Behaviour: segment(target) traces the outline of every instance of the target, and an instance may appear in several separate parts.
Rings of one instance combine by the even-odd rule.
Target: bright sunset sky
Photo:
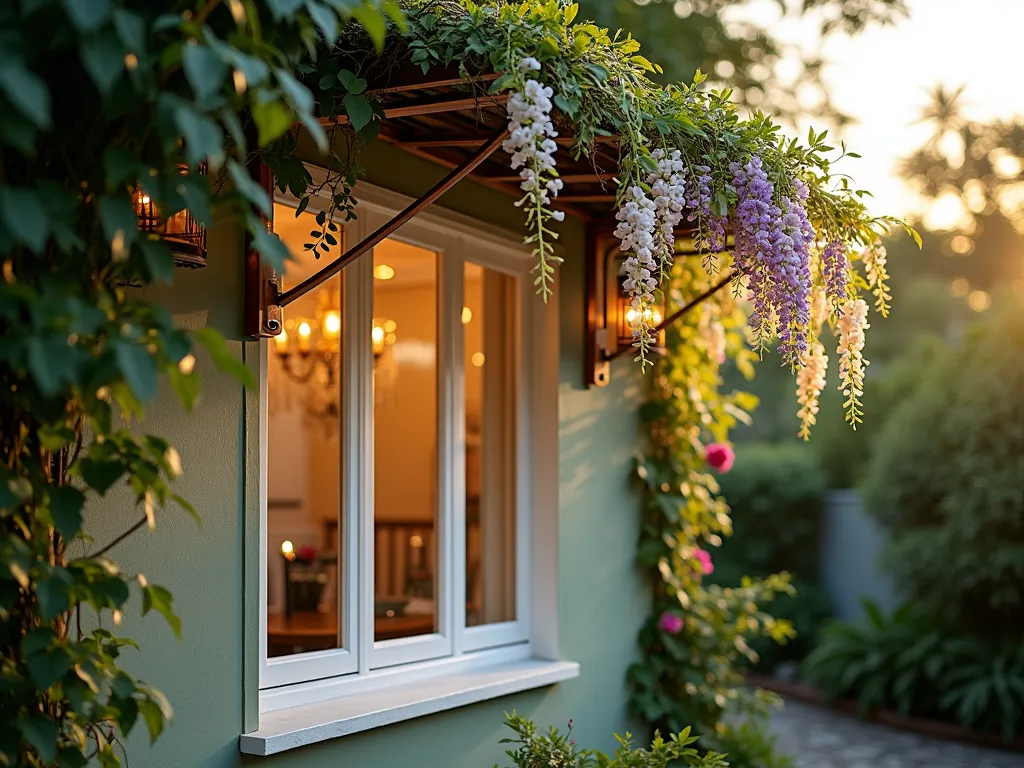
[[[854,176],[859,187],[869,189],[876,195],[871,207],[877,213],[903,215],[919,208],[893,171],[898,158],[917,148],[928,134],[927,126],[913,125],[927,99],[927,93],[939,82],[953,87],[966,84],[965,98],[968,118],[1024,117],[1024,0],[908,0],[911,16],[894,27],[874,27],[854,38],[837,35],[824,44],[823,54],[829,64],[826,73],[836,107],[858,120],[843,133],[849,148],[864,156],[859,160],[850,160],[842,169]],[[731,11],[729,17],[760,22],[770,28],[780,39],[816,50],[818,21],[781,19],[776,0],[754,0]]]

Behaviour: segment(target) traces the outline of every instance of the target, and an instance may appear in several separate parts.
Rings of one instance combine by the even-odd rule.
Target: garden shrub
[[[773,615],[792,622],[797,637],[783,646],[763,638],[754,638],[750,643],[760,656],[758,667],[770,671],[783,661],[802,658],[808,652],[821,623],[830,613],[827,596],[819,584],[819,547],[827,483],[813,449],[795,441],[781,444],[746,444],[738,448],[735,468],[720,479],[722,494],[732,510],[733,533],[724,540],[716,558],[714,582],[725,585],[739,585],[743,576],[765,577],[780,571],[791,573],[796,594],[781,594],[773,604]]]
[[[860,624],[837,621],[825,627],[818,647],[807,657],[803,669],[805,679],[816,686],[829,698],[855,698],[861,715],[877,708],[892,710],[904,715],[960,722],[964,727],[1001,732],[1007,742],[1024,730],[1024,648],[1017,642],[996,649],[975,637],[948,634],[910,603],[885,616],[876,603],[864,600],[867,622]]]
[[[571,737],[572,723],[570,719],[568,732],[564,734],[552,726],[546,733],[539,733],[533,722],[514,713],[506,716],[505,724],[516,734],[515,738],[502,739],[500,743],[517,745],[506,751],[516,768],[664,768],[671,766],[696,766],[700,768],[717,768],[731,765],[723,755],[698,749],[693,746],[697,741],[688,728],[666,740],[655,732],[650,749],[637,748],[633,746],[631,735],[615,736],[620,746],[611,757],[597,750],[582,750]]]
[[[952,627],[970,628],[971,632],[989,640],[1020,637],[1020,617],[1024,611],[1024,418],[1024,317],[1018,311],[970,331],[957,347],[937,356],[922,373],[922,385],[895,410],[876,442],[866,487],[868,509],[890,533],[883,561],[910,598]]]

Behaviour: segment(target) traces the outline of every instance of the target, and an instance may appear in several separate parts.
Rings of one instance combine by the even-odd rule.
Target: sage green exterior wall
[[[545,726],[575,719],[577,740],[588,746],[613,747],[612,733],[628,730],[626,668],[635,655],[635,636],[647,609],[647,598],[634,565],[639,509],[630,481],[630,466],[639,444],[635,413],[643,382],[628,360],[616,363],[610,387],[589,390],[583,386],[585,294],[583,226],[569,219],[561,226],[565,263],[560,272],[559,497],[559,641],[562,658],[580,662],[581,678],[552,687],[431,716],[266,758],[242,758],[236,740],[254,714],[256,680],[253,647],[246,648],[244,626],[255,631],[256,596],[244,609],[244,569],[260,565],[244,540],[257,541],[258,531],[245,529],[246,396],[238,384],[211,371],[210,362],[200,355],[197,368],[203,377],[202,401],[188,417],[165,391],[151,407],[142,428],[169,438],[181,451],[185,472],[177,490],[196,505],[204,521],[200,528],[184,513],[165,511],[152,535],[140,534],[120,546],[115,554],[129,572],[139,571],[172,589],[184,629],[180,644],[157,618],[127,619],[123,628],[139,639],[143,650],[127,665],[166,693],[175,708],[175,723],[151,749],[140,731],[127,744],[131,768],[267,766],[409,768],[487,768],[502,760],[503,712],[515,709]],[[173,287],[152,291],[186,327],[213,325],[225,333],[237,355],[255,354],[255,344],[241,342],[242,240],[238,227],[229,221],[211,233],[209,266],[199,274],[178,270]],[[445,171],[378,142],[363,155],[369,182],[417,197]],[[443,197],[441,205],[516,232],[522,228],[521,212],[499,193],[464,182]],[[127,497],[90,512],[91,531],[100,542],[136,516]]]

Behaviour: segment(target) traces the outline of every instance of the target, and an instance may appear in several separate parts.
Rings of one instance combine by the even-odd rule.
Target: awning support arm
[[[337,259],[318,272],[279,296],[277,304],[283,308],[321,285],[355,260],[384,240],[434,202],[474,170],[491,154],[498,148],[507,136],[507,129],[503,127],[488,141],[461,165],[456,168],[421,197],[412,203],[385,225],[368,236]]]

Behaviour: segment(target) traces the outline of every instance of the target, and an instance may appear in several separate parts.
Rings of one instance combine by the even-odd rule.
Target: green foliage
[[[165,217],[186,208],[206,227],[222,212],[239,214],[267,258],[285,251],[255,212],[269,213],[270,200],[244,168],[250,153],[300,122],[323,141],[312,112],[313,99],[291,74],[320,38],[352,12],[367,23],[380,13],[362,0],[235,2],[38,2],[0,4],[0,444],[0,765],[47,766],[121,765],[116,747],[140,722],[155,740],[172,716],[171,706],[159,691],[121,669],[121,654],[136,643],[116,632],[132,592],[141,593],[143,614],[157,612],[180,634],[171,593],[139,573],[127,573],[109,554],[126,535],[157,526],[168,505],[195,512],[170,486],[182,470],[178,453],[167,441],[138,427],[164,376],[187,409],[194,404],[199,387],[192,347],[199,342],[217,366],[245,382],[250,376],[216,332],[203,329],[192,338],[138,288],[173,279],[172,251],[160,240],[138,231],[131,199],[140,187]],[[83,511],[116,490],[136,508],[137,522],[110,542],[95,543],[83,528]],[[249,141],[242,118],[252,118],[258,137]]]
[[[736,466],[721,478],[721,492],[733,512],[733,534],[724,540],[715,565],[714,582],[723,585],[739,585],[743,576],[766,577],[778,571],[790,572],[795,593],[781,595],[773,605],[772,615],[790,621],[796,634],[796,639],[781,646],[767,638],[755,638],[750,644],[759,656],[758,667],[769,671],[785,660],[804,658],[817,634],[821,622],[830,615],[827,596],[818,582],[819,567],[818,556],[826,490],[826,478],[817,461],[817,435],[814,448],[793,442],[780,444],[745,444],[738,447]]]
[[[724,767],[730,765],[723,755],[698,749],[693,746],[697,741],[687,728],[665,740],[656,732],[649,749],[634,748],[631,735],[615,736],[620,745],[611,757],[597,750],[584,750],[579,748],[571,737],[572,721],[566,734],[551,726],[544,734],[539,734],[534,723],[514,713],[506,716],[505,724],[517,734],[515,738],[502,739],[500,743],[517,745],[505,753],[512,759],[514,768],[629,768],[667,768],[671,766],[696,766],[700,768]]]
[[[796,764],[793,757],[780,752],[777,745],[777,737],[772,733],[766,720],[762,718],[753,718],[741,723],[726,723],[720,729],[715,740],[716,747],[727,755],[728,763],[734,768],[795,768]]]
[[[970,627],[972,632],[986,639],[1019,639],[1020,616],[1024,606],[1024,499],[1020,483],[1024,469],[1024,319],[1020,310],[971,330],[957,347],[937,356],[922,374],[922,384],[892,414],[876,442],[866,487],[868,509],[890,533],[883,561],[912,599],[953,627]]]
[[[818,646],[804,663],[804,676],[831,698],[855,698],[862,715],[876,708],[893,710],[903,715],[956,721],[965,727],[1000,732],[1007,741],[1024,731],[1024,649],[1017,643],[994,648],[976,638],[952,635],[936,626],[909,603],[887,617],[872,601],[864,601],[868,622],[860,626],[837,621],[826,627]]]
[[[764,636],[783,643],[793,635],[788,621],[778,621],[760,607],[775,597],[792,591],[788,574],[773,574],[765,578],[742,578],[737,586],[724,587],[705,583],[695,549],[719,547],[732,532],[732,520],[715,476],[704,463],[705,442],[725,440],[733,425],[750,420],[747,412],[757,401],[742,392],[721,393],[719,340],[724,339],[724,352],[750,373],[753,356],[745,342],[743,313],[729,292],[719,292],[667,329],[669,353],[656,368],[651,397],[640,411],[652,440],[636,468],[643,487],[644,508],[638,559],[651,578],[653,612],[639,633],[640,658],[627,672],[633,691],[629,705],[650,727],[673,733],[689,723],[715,750],[724,751],[718,742],[725,714],[756,715],[776,700],[770,693],[748,690],[742,672],[758,658],[749,641]],[[679,305],[707,289],[710,279],[698,262],[679,259],[674,270],[670,298]],[[658,624],[665,612],[683,619],[681,630],[672,634]]]

